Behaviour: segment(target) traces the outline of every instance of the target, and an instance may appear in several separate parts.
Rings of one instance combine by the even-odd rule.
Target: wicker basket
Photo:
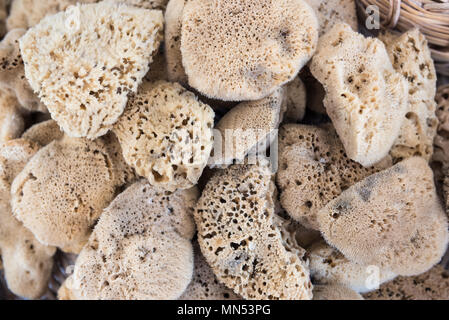
[[[404,32],[417,26],[426,37],[431,48],[433,58],[438,72],[444,75],[449,75],[449,0],[356,0],[362,14],[366,14],[366,7],[370,5],[376,5],[379,9],[381,27]]]

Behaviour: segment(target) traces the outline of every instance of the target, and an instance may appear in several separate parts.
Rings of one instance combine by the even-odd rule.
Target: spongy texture
[[[169,0],[165,14],[165,39],[164,37],[165,45],[165,55],[167,63],[167,75],[169,80],[185,84],[189,82],[182,63],[181,44],[182,16],[185,4],[189,0]]]
[[[20,106],[14,94],[8,90],[4,90],[0,89],[0,143],[1,143],[20,137],[20,136],[24,130],[25,124],[23,115],[20,109]]]
[[[286,89],[280,88],[267,97],[260,100],[243,102],[238,105],[225,114],[218,123],[215,128],[219,133],[219,137],[215,137],[214,154],[210,161],[210,165],[227,165],[231,164],[233,160],[242,161],[250,153],[257,153],[265,151],[275,137],[275,131],[279,126],[282,121],[287,106],[286,101]]]
[[[94,141],[83,139],[65,137],[60,140],[54,141],[39,151],[28,163],[20,174],[14,180],[12,188],[12,205],[14,214],[27,228],[31,230],[39,241],[44,244],[56,246],[68,252],[78,253],[83,245],[87,242],[91,229],[103,210],[114,197],[116,189],[123,185],[122,178],[122,171],[118,169],[114,156],[109,153],[108,143],[101,139]]]
[[[376,288],[375,286],[379,285],[387,281],[394,279],[396,275],[389,271],[379,269],[373,270],[368,266],[359,264],[351,261],[346,258],[336,249],[331,247],[324,241],[320,241],[315,243],[308,249],[307,254],[309,261],[310,273],[314,283],[323,284],[338,284],[343,285],[357,292],[367,292]],[[378,271],[378,275],[373,273]],[[378,283],[375,283],[371,280],[374,280]],[[372,279],[372,277],[377,277]]]
[[[25,34],[26,30],[22,29],[15,29],[10,31],[0,43],[0,88],[12,91],[16,96],[21,106],[25,109],[31,111],[37,111],[46,112],[47,110],[44,105],[33,91],[25,76],[24,63],[20,52],[19,43],[19,38]]]
[[[152,55],[158,48],[162,37],[163,27],[162,11],[144,9],[106,2],[95,4],[78,5],[70,9],[45,18],[37,25],[29,30],[20,40],[20,47],[25,65],[25,74],[31,86],[48,108],[52,116],[66,133],[73,137],[87,137],[93,139],[105,134],[123,113],[130,93],[135,93],[143,78],[147,73],[152,59]]]
[[[61,139],[64,134],[60,129],[56,121],[52,120],[48,120],[43,122],[34,125],[28,129],[23,133],[22,138],[24,138],[37,143],[41,146],[45,146],[51,143],[52,141]]]
[[[440,265],[436,265],[435,267],[420,275],[412,277],[398,277],[392,281],[382,285],[378,290],[368,293],[364,295],[365,299],[370,300],[447,300],[449,293],[449,272]]]
[[[389,167],[393,164],[388,156],[373,167],[365,167],[347,157],[344,148],[332,126],[328,125],[321,127],[297,124],[288,124],[281,127],[279,134],[279,167],[277,175],[277,182],[281,195],[280,199],[283,207],[290,216],[308,228],[319,229],[316,213],[329,202],[339,196],[343,191],[357,182],[374,173]]]
[[[274,186],[268,164],[264,161],[257,165],[234,165],[224,170],[217,171],[207,184],[197,205],[194,215],[198,230],[198,241],[205,259],[212,268],[219,281],[241,296],[246,299],[311,299],[313,294],[307,265],[300,255],[302,250],[295,250],[285,233],[279,228],[280,222],[274,212],[274,205],[272,197],[274,192]]]
[[[241,300],[241,298],[232,291],[218,281],[211,268],[207,263],[202,254],[197,242],[194,243],[194,269],[192,281],[179,299],[180,300]]]
[[[147,86],[131,99],[125,112],[114,127],[114,131],[119,139],[123,150],[124,158],[134,168],[138,174],[147,178],[151,184],[171,191],[189,188],[196,184],[209,158],[213,145],[213,134],[214,112],[209,106],[199,101],[194,94],[188,91],[178,84],[161,81]]]
[[[358,293],[351,289],[342,285],[336,284],[329,285],[315,285],[313,292],[313,300],[364,300],[362,296]]]
[[[296,77],[293,81],[286,85],[287,105],[287,109],[284,118],[284,122],[291,123],[296,123],[302,120],[304,117],[306,109],[307,97],[306,87],[300,78]]]
[[[311,72],[324,86],[326,93],[324,103],[326,110],[334,125],[342,141],[349,158],[367,166],[374,164],[386,156],[398,136],[408,108],[408,87],[407,82],[402,75],[394,70],[384,45],[380,40],[373,38],[366,38],[362,35],[354,31],[346,24],[339,23],[320,39],[317,51],[312,60],[311,67]]]
[[[213,0],[209,1],[193,0],[186,3],[182,15],[181,50],[183,63],[190,85],[208,97],[233,101],[258,100],[272,93],[275,89],[294,78],[302,67],[308,62],[316,48],[318,36],[318,22],[312,8],[302,0],[263,0],[257,1],[235,0]]]
[[[116,198],[101,216],[87,244],[77,258],[73,274],[66,282],[62,294],[66,297],[80,299],[122,299],[126,300],[147,299],[176,299],[184,292],[192,278],[193,270],[193,251],[191,241],[194,231],[194,223],[191,215],[199,192],[195,189],[185,190],[174,193],[159,192],[145,181],[141,180],[130,187]]]
[[[39,298],[46,290],[53,264],[52,257],[56,249],[45,246],[38,242],[31,232],[27,229],[13,216],[10,204],[10,190],[11,184],[14,178],[22,169],[29,160],[39,149],[38,145],[24,139],[19,139],[10,141],[0,146],[0,254],[7,284],[10,290],[15,294],[19,296],[31,299]]]
[[[317,215],[321,232],[328,243],[335,247],[349,259],[363,265],[375,265],[382,269],[389,270],[399,275],[416,275],[424,272],[440,261],[446,250],[448,239],[448,229],[447,218],[435,190],[432,172],[425,159],[418,157],[411,157],[388,169],[370,176],[346,190],[337,198],[328,203]]]
[[[444,179],[445,172],[449,167],[449,85],[439,86],[438,88],[435,99],[437,103],[437,109],[436,114],[439,121],[438,127],[437,134],[434,140],[434,151],[432,159],[432,167],[434,168],[436,180],[440,182]]]
[[[64,10],[70,6],[79,3],[90,3],[99,2],[99,0],[44,0],[46,1],[38,0],[12,0],[10,11],[7,21],[7,26],[8,30],[19,28],[27,29],[34,26],[40,22],[45,16],[54,14]]]
[[[415,156],[421,156],[430,161],[433,150],[433,141],[437,131],[438,121],[435,114],[436,108],[435,96],[436,90],[436,73],[430,50],[425,37],[418,29],[413,29],[399,36],[388,35],[381,38],[384,42],[394,68],[406,78],[408,82],[409,91],[409,108],[398,138],[394,144],[390,152],[395,161],[399,161],[408,157]]]
[[[339,22],[344,22],[348,24],[354,31],[358,31],[358,21],[357,17],[355,0],[305,0],[315,11],[320,26],[319,31],[319,36],[321,36],[325,33],[332,29],[335,24]]]

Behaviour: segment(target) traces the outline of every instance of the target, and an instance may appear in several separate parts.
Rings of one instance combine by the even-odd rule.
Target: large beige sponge
[[[204,257],[213,270],[218,280],[246,299],[296,299],[307,300],[312,298],[312,287],[306,262],[302,258],[303,249],[294,247],[290,237],[281,229],[282,223],[274,211],[274,185],[271,172],[267,163],[264,161],[256,165],[234,165],[224,170],[217,171],[207,184],[196,207],[194,215],[198,230],[198,240]]]
[[[347,24],[339,23],[320,39],[317,51],[313,58],[311,65],[311,72],[323,85],[326,92],[324,103],[326,110],[334,125],[342,141],[349,158],[358,162],[365,166],[371,166],[385,157],[398,136],[408,108],[408,87],[407,82],[402,75],[394,70],[384,45],[380,40],[373,38],[366,38],[351,29]]]
[[[425,159],[418,157],[411,157],[388,169],[372,175],[346,190],[337,198],[328,203],[317,215],[321,231],[326,241],[336,248],[350,260],[363,265],[373,265],[385,270],[389,270],[398,275],[416,275],[424,272],[440,261],[446,250],[448,241],[448,228],[447,217],[441,205],[435,189],[432,172]]]
[[[124,157],[128,164],[136,169],[137,174],[147,178],[152,185],[172,191],[189,188],[197,183],[208,161],[213,145],[213,134],[214,112],[209,106],[199,101],[195,95],[176,83],[160,81],[141,88],[140,92],[131,99],[125,112],[114,127],[114,131],[119,139],[123,150]]]
[[[20,52],[19,43],[19,39],[25,34],[26,30],[22,29],[15,29],[10,31],[0,43],[0,88],[13,92],[17,98],[20,104],[25,110],[45,112],[48,110],[33,91],[25,76],[24,63]]]
[[[0,146],[0,254],[3,266],[5,278],[9,289],[15,294],[24,298],[33,299],[39,298],[46,291],[53,264],[53,256],[55,252],[55,248],[45,246],[40,243],[29,230],[22,225],[13,215],[10,204],[10,194],[11,184],[16,175],[18,175],[29,160],[39,149],[39,145],[24,139],[18,139],[10,141]]]
[[[282,121],[287,106],[286,89],[281,87],[272,94],[260,100],[243,102],[233,108],[223,116],[215,127],[216,131],[216,135],[214,145],[214,154],[208,163],[212,166],[229,165],[235,160],[239,162],[243,161],[248,154],[255,154],[264,152],[270,144],[276,137],[278,127]]]
[[[328,245],[325,241],[320,241],[315,243],[307,250],[307,254],[309,261],[310,273],[314,284],[329,285],[335,284],[347,287],[357,292],[367,292],[378,288],[379,285],[393,279],[396,275],[390,271],[381,269],[375,266],[362,265],[348,260],[342,253]]]
[[[218,281],[211,268],[207,263],[202,254],[197,242],[195,242],[194,249],[194,269],[192,281],[179,299],[180,300],[241,300],[241,298],[232,291]]]
[[[358,31],[358,23],[355,0],[306,0],[307,3],[314,9],[318,19],[320,28],[319,31],[319,35],[321,36],[330,30],[331,30],[334,25],[339,22],[344,22],[348,24],[354,31]]]
[[[345,190],[357,182],[374,173],[387,168],[392,165],[391,158],[387,157],[377,164],[371,167],[365,167],[347,157],[344,148],[331,124],[320,127],[296,124],[288,124],[281,127],[279,134],[279,168],[277,174],[277,182],[281,193],[280,200],[283,207],[292,218],[309,228],[320,229],[317,220],[317,212],[330,201],[336,198]]]
[[[162,38],[163,22],[162,12],[158,10],[150,10],[107,2],[102,2],[97,4],[78,5],[67,10],[45,18],[37,25],[29,30],[20,40],[20,47],[25,66],[25,74],[31,86],[48,108],[52,116],[66,133],[73,137],[85,137],[93,139],[106,134],[124,111],[129,94],[136,92],[139,85],[149,69],[153,54],[158,48]]]
[[[36,124],[29,128],[23,133],[22,138],[24,138],[37,143],[42,146],[45,146],[51,143],[52,141],[62,139],[64,134],[60,129],[56,121],[52,120],[49,120]]]
[[[403,34],[398,36],[387,34],[380,38],[385,44],[394,68],[406,78],[408,82],[409,91],[409,108],[407,112],[398,138],[391,149],[390,153],[396,161],[400,160],[413,156],[421,156],[430,161],[433,151],[433,141],[437,131],[438,120],[435,114],[436,108],[435,96],[436,90],[436,73],[430,50],[425,37],[418,29],[413,29]]]
[[[181,49],[183,65],[187,74],[189,85],[211,98],[232,101],[259,100],[272,93],[275,89],[293,79],[312,56],[316,48],[318,36],[318,22],[312,8],[302,0],[213,0],[209,1],[193,0],[186,3],[182,15]]]
[[[0,143],[1,143],[20,137],[20,136],[24,130],[25,125],[24,116],[20,109],[20,105],[14,94],[8,90],[4,90],[0,89]]]
[[[192,278],[193,270],[193,251],[191,241],[195,230],[192,215],[193,208],[198,195],[197,189],[184,190],[169,194],[158,191],[144,180],[140,180],[130,187],[116,198],[103,213],[90,238],[88,243],[83,249],[76,261],[73,275],[67,279],[60,293],[60,298],[97,300],[98,299],[142,300],[155,299],[176,299],[184,292]]]
[[[15,179],[12,186],[12,205],[14,214],[27,228],[31,230],[39,241],[44,244],[56,246],[68,252],[78,253],[87,241],[93,226],[103,210],[114,197],[116,189],[122,185],[121,172],[117,170],[113,155],[110,154],[106,142],[102,140],[91,141],[83,139],[65,137],[60,140],[54,141],[39,151],[27,164],[24,169]]]
[[[370,300],[447,300],[449,295],[449,272],[440,265],[437,265],[425,273],[411,277],[398,277],[392,281],[384,284],[377,290],[364,295],[365,299]]]

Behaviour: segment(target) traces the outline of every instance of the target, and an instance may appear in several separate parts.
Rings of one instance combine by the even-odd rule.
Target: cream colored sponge
[[[103,213],[87,244],[77,258],[73,275],[67,279],[60,293],[60,298],[97,300],[102,299],[142,300],[153,299],[176,299],[184,292],[192,278],[193,270],[193,251],[191,241],[195,231],[192,216],[193,208],[199,192],[195,189],[179,191],[170,194],[159,192],[145,181],[141,180],[130,187],[117,197]]]
[[[312,298],[312,288],[307,265],[302,256],[304,249],[293,247],[294,243],[282,227],[283,223],[274,211],[274,203],[273,198],[275,189],[268,164],[263,161],[256,165],[234,165],[224,170],[217,171],[207,184],[196,207],[194,215],[198,230],[198,240],[204,257],[213,270],[218,280],[246,299],[296,299],[307,300]]]
[[[447,218],[436,192],[433,179],[433,174],[425,159],[418,157],[411,157],[388,169],[372,175],[344,191],[340,196],[327,204],[317,215],[321,232],[328,243],[335,247],[349,259],[360,264],[377,266],[381,269],[389,270],[398,275],[415,275],[425,272],[441,260],[446,250],[448,241],[448,225]]]
[[[317,51],[313,58],[311,65],[311,72],[324,86],[326,93],[324,104],[329,115],[350,159],[354,160],[365,166],[370,166],[381,160],[387,155],[398,136],[408,108],[408,84],[401,74],[394,70],[384,45],[380,40],[373,38],[367,38],[353,30],[346,24],[341,23],[336,25],[320,39]]]
[[[157,50],[162,39],[163,19],[162,12],[158,10],[148,10],[120,4],[103,2],[96,4],[77,5],[65,11],[45,18],[37,25],[29,30],[20,40],[20,47],[25,66],[25,74],[31,86],[48,108],[52,116],[66,133],[73,137],[86,137],[93,139],[106,134],[124,111],[130,93],[134,93],[149,69],[153,52]]]
[[[178,84],[161,81],[142,87],[137,95],[131,99],[125,112],[114,127],[114,131],[117,135],[123,150],[124,157],[128,164],[135,168],[138,174],[147,178],[152,185],[173,191],[179,188],[184,189],[194,186],[198,181],[209,158],[213,144],[213,134],[214,112],[209,106],[199,101],[194,94],[188,91]]]
[[[182,15],[181,48],[183,66],[188,77],[188,84],[210,98],[232,101],[258,100],[272,93],[275,89],[293,79],[314,53],[318,38],[318,21],[312,8],[304,0],[208,0],[210,1],[194,0],[186,2]]]

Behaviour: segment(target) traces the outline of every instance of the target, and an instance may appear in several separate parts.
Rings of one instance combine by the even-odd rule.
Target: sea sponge
[[[318,22],[312,8],[302,0],[261,0],[257,1],[237,0],[213,0],[209,1],[193,0],[186,3],[182,15],[181,48],[183,66],[188,77],[189,85],[211,98],[232,101],[259,100],[274,92],[278,87],[292,80],[312,56],[316,48],[318,37]]]
[[[20,105],[16,98],[14,94],[7,90],[0,89],[0,142],[2,143],[20,137],[20,136],[24,130],[25,124],[23,115],[20,109]]]
[[[437,130],[437,134],[434,140],[434,151],[432,159],[432,167],[434,168],[436,180],[441,183],[449,166],[449,85],[443,85],[438,88],[435,98],[437,105],[436,115],[439,121]]]
[[[300,78],[296,77],[293,81],[286,85],[287,105],[286,112],[284,116],[284,122],[291,123],[296,123],[302,120],[304,117],[306,109],[307,97],[306,87]]]
[[[428,165],[426,160],[420,157],[411,157],[390,168],[370,176],[346,190],[338,197],[330,202],[321,210],[317,214],[320,229],[326,241],[340,251],[350,260],[363,265],[374,265],[397,274],[408,276],[423,273],[440,261],[446,250],[448,239],[448,228],[447,217],[436,194],[432,171]]]
[[[343,146],[331,124],[320,127],[296,124],[288,124],[281,127],[279,134],[279,167],[277,175],[277,181],[281,195],[280,200],[283,207],[291,217],[308,228],[319,229],[316,213],[329,202],[337,197],[346,189],[355,183],[374,173],[392,166],[391,158],[387,157],[372,167],[365,167],[347,157]]]
[[[366,38],[362,35],[355,32],[346,24],[339,23],[320,39],[317,51],[312,60],[311,67],[311,72],[324,86],[326,93],[324,104],[349,157],[365,166],[371,166],[385,157],[398,136],[408,108],[408,87],[407,82],[402,75],[394,70],[384,45],[380,40],[373,38]]]
[[[87,241],[93,226],[103,210],[114,197],[116,190],[122,186],[122,172],[117,166],[114,156],[109,153],[108,145],[105,140],[99,139],[93,142],[86,139],[70,138],[65,136],[62,140],[54,141],[39,151],[27,164],[24,169],[15,179],[12,186],[12,205],[14,214],[27,228],[31,230],[41,243],[58,247],[67,252],[78,253]]]
[[[214,112],[209,106],[199,101],[194,94],[188,91],[178,84],[161,81],[142,88],[138,94],[131,99],[125,112],[114,127],[114,131],[120,141],[125,159],[129,165],[136,169],[137,174],[146,177],[152,185],[160,187],[170,191],[189,188],[196,184],[209,158],[213,145],[213,134]]]
[[[61,139],[64,135],[63,131],[61,131],[56,121],[52,120],[45,121],[34,125],[28,129],[23,133],[22,138],[24,138],[39,144],[41,146],[45,146],[51,143],[52,141]]]
[[[39,145],[24,139],[16,139],[3,144],[0,149],[0,254],[3,266],[5,278],[9,289],[15,294],[19,296],[31,299],[39,298],[46,290],[53,264],[53,256],[55,252],[55,248],[45,246],[38,242],[31,232],[27,229],[13,216],[10,204],[10,190],[12,181],[30,159],[39,149]]]
[[[116,198],[102,214],[87,244],[77,258],[73,274],[66,281],[60,293],[60,298],[93,299],[176,299],[184,292],[192,278],[193,268],[193,251],[191,241],[195,230],[191,214],[198,195],[197,189],[184,190],[169,194],[158,191],[142,179],[130,187]]]
[[[16,96],[20,104],[25,110],[45,112],[47,111],[46,107],[34,93],[30,85],[25,77],[24,63],[20,52],[19,43],[19,39],[25,34],[26,30],[22,29],[15,29],[10,31],[0,43],[0,89],[12,91]]]
[[[395,70],[403,75],[408,80],[409,94],[409,107],[398,138],[390,151],[390,153],[396,162],[411,156],[421,156],[430,161],[433,151],[433,141],[436,134],[438,124],[438,120],[435,114],[436,108],[435,96],[436,90],[436,73],[430,50],[425,37],[418,29],[413,29],[398,36],[387,34],[380,38],[385,43],[388,54]]]
[[[182,16],[185,4],[189,0],[169,0],[165,14],[165,39],[164,37],[165,45],[165,55],[167,63],[167,76],[170,81],[178,82],[184,85],[189,82],[182,63],[181,44]]]
[[[214,155],[209,162],[211,166],[230,165],[234,160],[241,161],[250,153],[260,153],[267,149],[269,145],[275,137],[275,132],[281,123],[287,107],[287,102],[285,89],[281,87],[272,94],[267,97],[260,100],[243,102],[238,105],[225,114],[215,127],[219,132],[219,137],[215,140],[214,149]]]
[[[370,300],[447,300],[449,293],[449,272],[440,265],[437,265],[421,275],[410,277],[398,277],[392,281],[384,284],[377,290],[364,295],[365,299]]]
[[[203,256],[196,241],[194,244],[194,269],[192,281],[179,299],[180,300],[240,300],[242,299],[231,290],[227,288],[217,280],[211,268],[207,263]]]
[[[342,285],[333,284],[331,285],[315,285],[313,292],[313,300],[364,300],[362,296],[358,293],[349,288]]]
[[[45,18],[37,25],[29,30],[20,40],[20,47],[25,66],[25,74],[31,86],[48,108],[52,116],[66,133],[73,137],[86,137],[92,139],[105,135],[124,111],[130,93],[135,93],[143,78],[148,72],[153,52],[157,50],[162,39],[163,19],[162,12],[158,10],[149,10],[108,2],[102,2],[97,4],[78,5],[67,10]]]
[[[165,10],[168,0],[106,0],[115,3],[121,3],[134,6],[136,7],[148,9],[152,9]]]
[[[194,216],[198,230],[198,241],[205,259],[212,268],[218,280],[246,299],[312,299],[312,288],[306,263],[300,255],[304,251],[300,248],[292,250],[291,242],[285,232],[281,233],[279,217],[274,213],[274,203],[273,199],[274,185],[270,169],[267,162],[262,160],[256,165],[234,165],[224,170],[218,170],[207,184],[195,209]]]
[[[331,30],[334,25],[339,22],[344,22],[348,24],[354,31],[358,31],[358,22],[356,10],[356,5],[354,0],[305,0],[315,11],[320,26],[319,31],[319,36],[321,36],[330,30]]]
[[[391,280],[397,277],[393,272],[379,269],[374,269],[373,266],[362,265],[349,260],[336,249],[331,247],[324,241],[320,241],[313,244],[307,251],[307,256],[309,259],[310,274],[314,284],[339,284],[349,288],[357,292],[367,292],[377,288],[376,286]]]
[[[38,0],[12,0],[10,11],[7,21],[7,26],[8,30],[19,28],[27,29],[34,26],[39,23],[39,21],[48,15],[52,15],[66,9],[70,6],[79,3],[92,3],[101,1],[99,0],[44,0],[46,1]]]

